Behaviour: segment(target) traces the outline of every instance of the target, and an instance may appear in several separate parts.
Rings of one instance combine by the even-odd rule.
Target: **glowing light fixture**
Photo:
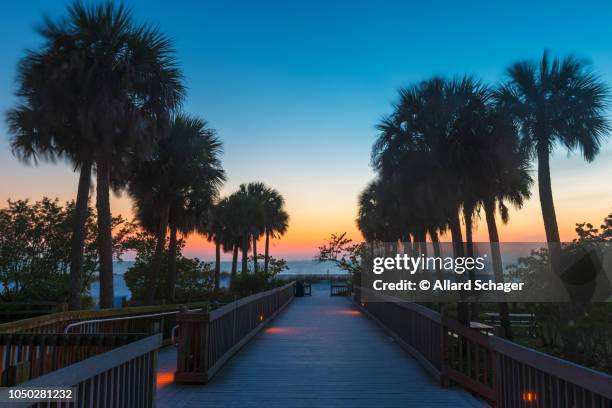
[[[537,401],[537,394],[533,392],[527,391],[528,392],[523,392],[522,397],[523,401],[529,402],[533,402]]]
[[[157,377],[156,386],[157,389],[160,389],[174,381],[174,373],[171,371],[162,371],[157,373]]]
[[[261,323],[264,319],[264,316],[265,315],[261,314],[259,316],[259,320]]]

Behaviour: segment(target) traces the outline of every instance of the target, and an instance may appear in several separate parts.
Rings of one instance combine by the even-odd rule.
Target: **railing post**
[[[498,406],[502,408],[505,407],[505,402],[503,392],[504,387],[502,381],[502,359],[500,355],[496,350],[492,352],[493,357],[492,372],[492,381],[491,383],[494,388],[496,397],[496,402]]]
[[[446,325],[445,324],[447,311],[445,309],[445,305],[442,305],[440,312],[440,371],[440,384],[447,387],[451,385],[449,380],[447,376],[445,375],[445,371],[449,357],[450,352],[448,348],[447,333]]]
[[[237,299],[236,295],[234,295],[234,299],[233,304],[234,304],[233,311],[233,322],[232,341],[232,345],[236,344],[236,333],[237,313],[237,307],[236,303]]]
[[[175,381],[186,383],[206,383],[208,379],[207,372],[208,372],[209,326],[209,312],[185,312],[177,315],[177,323],[180,327],[180,330],[177,353],[177,370],[175,374]]]

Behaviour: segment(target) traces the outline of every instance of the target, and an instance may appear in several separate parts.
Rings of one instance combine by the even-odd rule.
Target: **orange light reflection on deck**
[[[174,380],[174,373],[171,371],[163,371],[157,373],[157,377],[156,388],[160,389],[173,382]]]
[[[299,331],[298,328],[292,327],[269,327],[265,329],[264,328],[264,332],[268,334],[295,334]]]
[[[536,393],[532,392],[524,392],[522,396],[523,401],[529,402],[533,402],[537,400],[537,396]]]
[[[358,310],[352,309],[344,309],[336,312],[336,314],[349,315],[359,315],[362,313]]]

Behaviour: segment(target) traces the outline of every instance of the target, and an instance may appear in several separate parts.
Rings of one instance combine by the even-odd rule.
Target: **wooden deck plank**
[[[355,309],[347,298],[329,296],[329,285],[313,285],[313,297],[298,298],[265,329],[248,344],[205,386],[169,384],[160,386],[157,392],[157,407],[375,407],[481,407],[480,403],[465,391],[455,388],[446,388],[438,385],[416,361],[405,353],[374,323]],[[176,349],[170,348],[160,352],[159,364],[160,372],[173,372],[176,360]]]

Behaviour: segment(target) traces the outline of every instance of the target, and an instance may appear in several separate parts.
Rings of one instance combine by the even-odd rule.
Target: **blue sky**
[[[137,20],[154,23],[173,38],[189,90],[185,111],[205,117],[218,131],[225,144],[224,165],[230,177],[225,192],[233,191],[240,182],[262,180],[285,193],[293,221],[286,242],[312,244],[332,231],[354,231],[355,197],[373,175],[368,165],[370,148],[375,136],[374,125],[380,116],[390,111],[397,87],[437,75],[473,74],[491,83],[500,80],[507,65],[519,59],[536,58],[547,48],[555,55],[574,53],[593,61],[595,70],[612,84],[612,3],[599,2],[481,1],[466,2],[302,1],[126,1]],[[35,48],[40,41],[34,29],[45,14],[54,17],[62,15],[68,2],[35,0],[6,3],[0,16],[1,49],[0,80],[0,111],[5,112],[13,102],[15,66],[26,48]],[[26,168],[9,155],[3,123],[0,127],[0,199],[51,196],[67,199],[74,196],[77,180],[68,167],[44,165],[40,168]],[[560,151],[553,165],[553,181],[559,194],[572,198],[570,191],[564,192],[563,173],[570,177],[576,168],[585,169],[583,162]],[[608,146],[589,171],[598,179],[611,173],[612,152]],[[597,191],[597,199],[603,203],[594,210],[597,223],[610,209],[612,196]],[[129,212],[129,203],[125,198],[112,201],[115,211]],[[293,253],[286,248],[289,257],[300,257],[307,252]]]

